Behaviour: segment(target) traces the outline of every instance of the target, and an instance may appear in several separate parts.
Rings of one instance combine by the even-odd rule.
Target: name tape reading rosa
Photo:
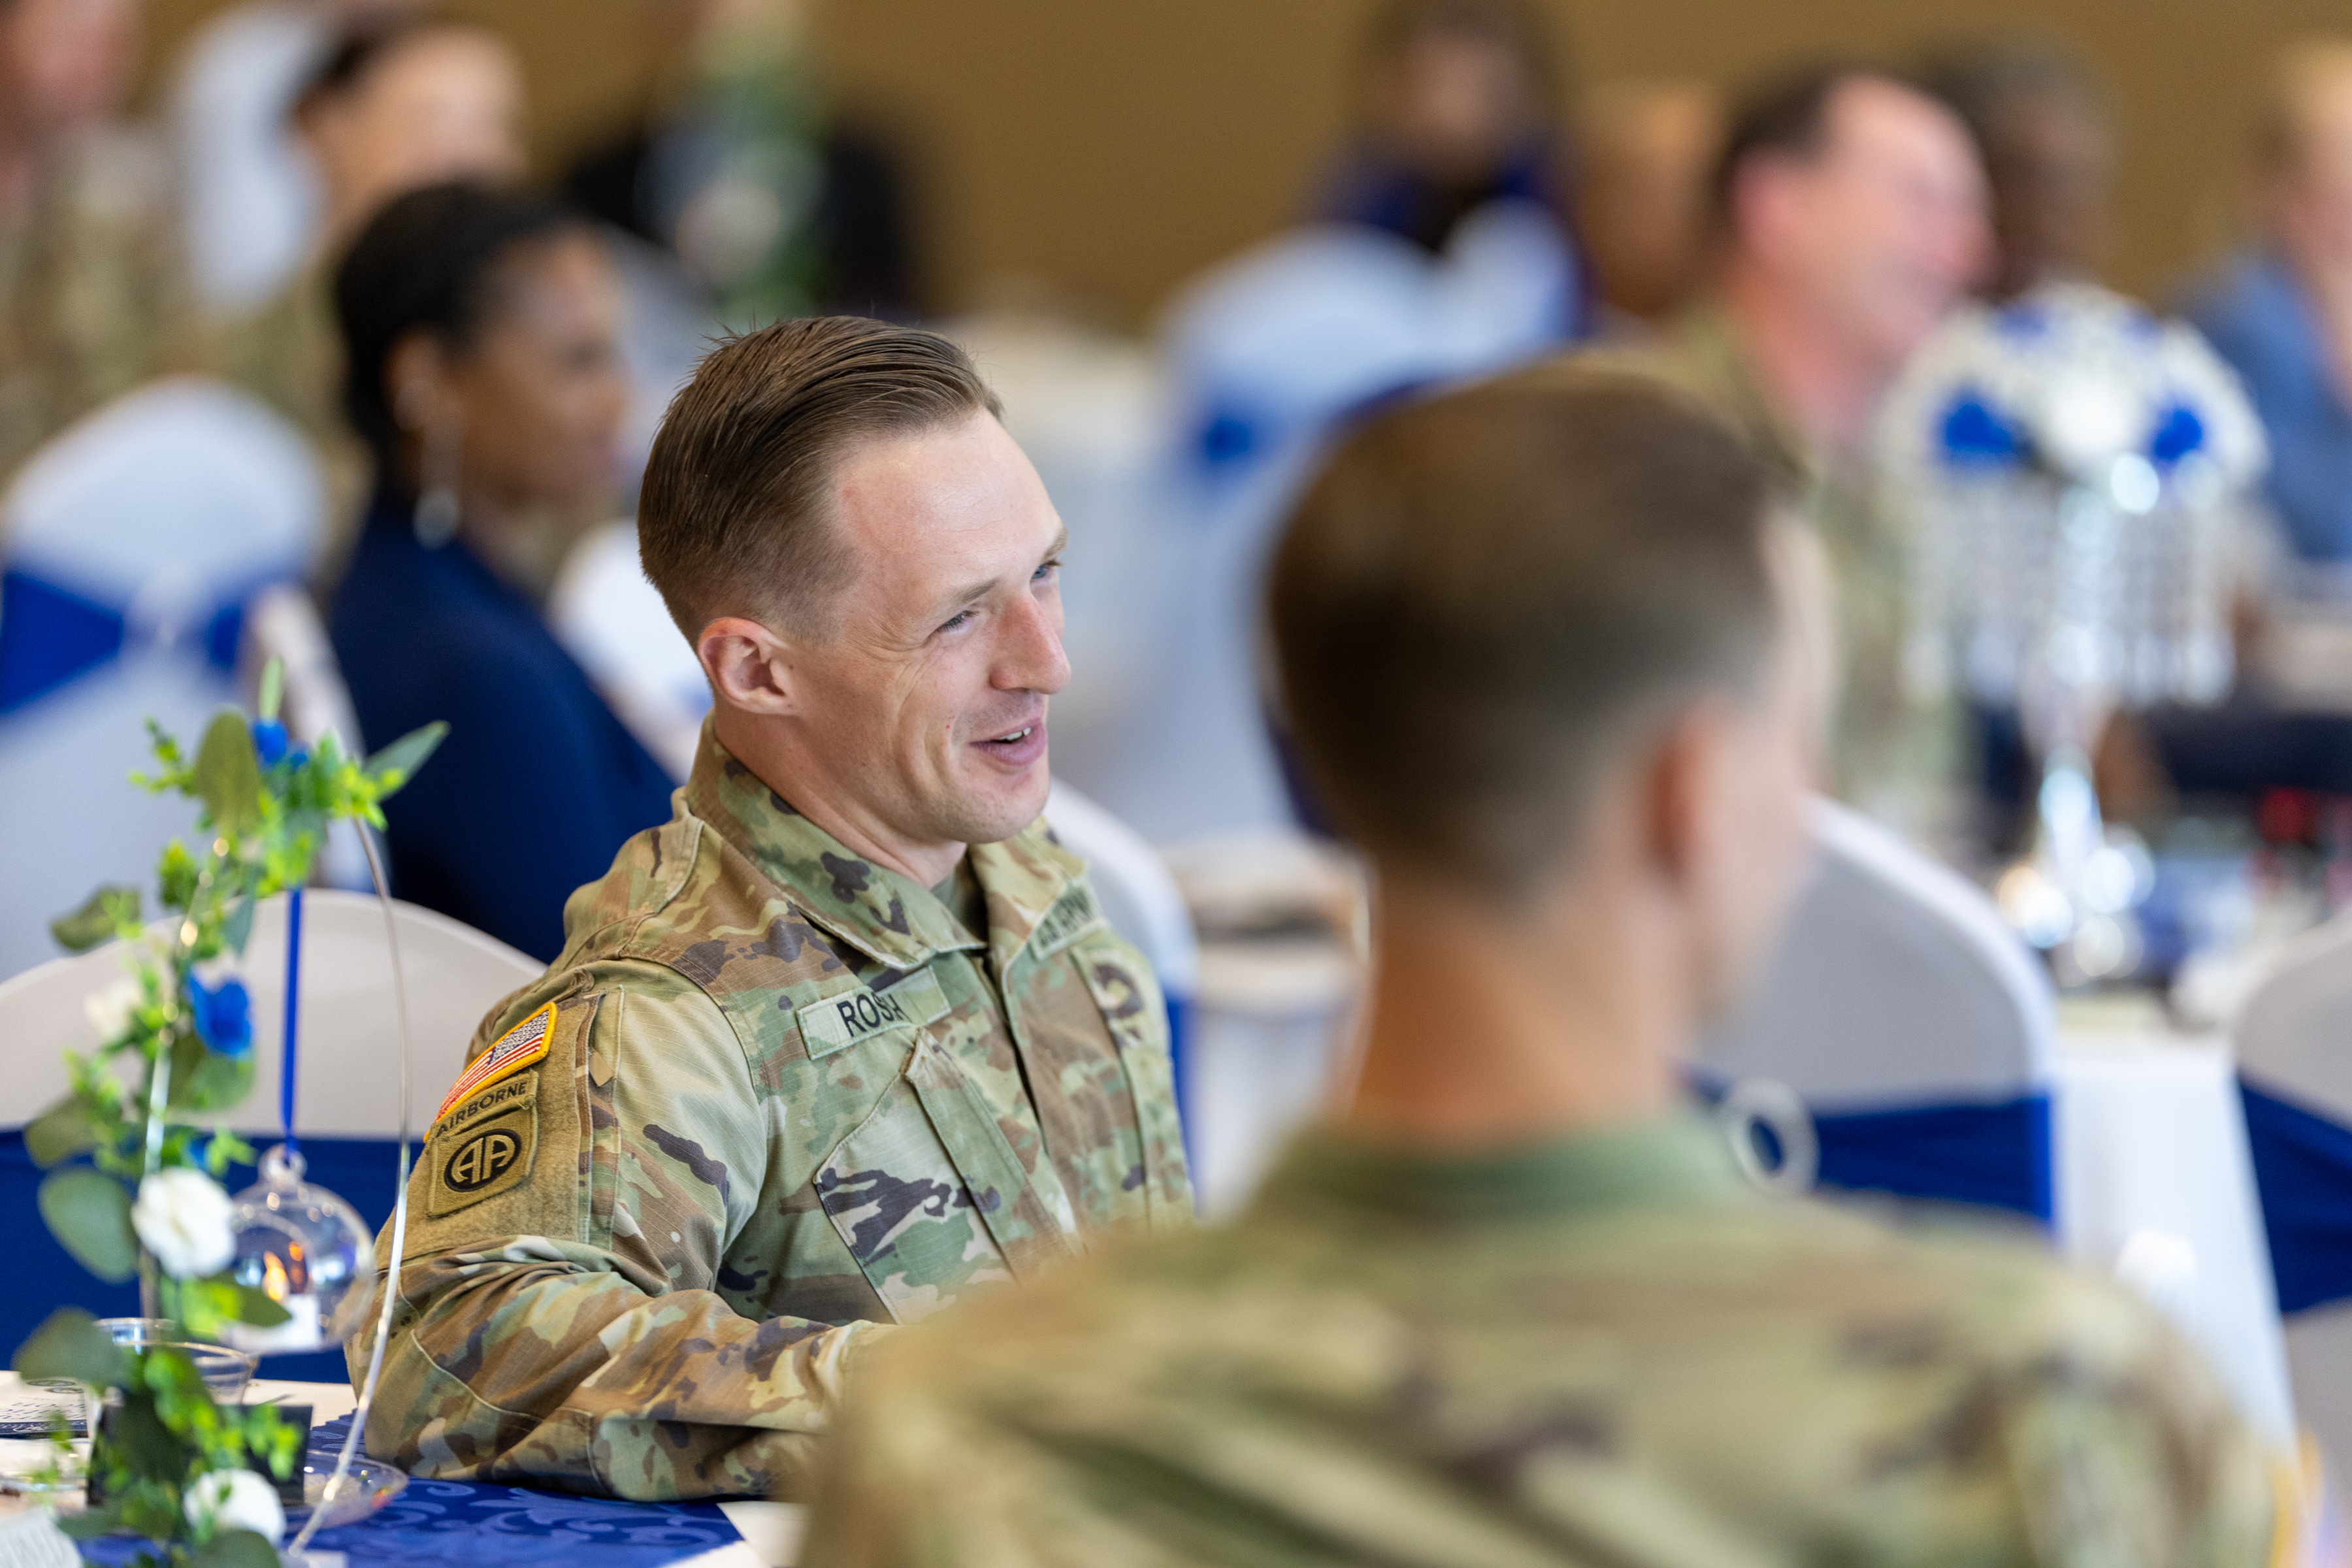
[[[917,971],[879,990],[860,986],[803,1006],[796,1013],[805,1046],[812,1058],[830,1055],[894,1028],[923,1026],[944,1016],[950,1008],[937,978],[927,970]]]

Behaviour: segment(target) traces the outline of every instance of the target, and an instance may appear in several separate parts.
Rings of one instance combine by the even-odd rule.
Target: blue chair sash
[[[1818,1181],[1821,1185],[2015,1212],[2049,1227],[2054,1215],[2050,1099],[2046,1091],[2033,1089],[2008,1099],[1870,1106],[1810,1106],[1818,1149]],[[1694,1078],[1694,1088],[1712,1104],[1729,1084],[1709,1075]]]
[[[0,573],[0,716],[16,711],[117,658],[130,635],[125,613],[17,567]],[[247,590],[211,609],[199,634],[203,655],[213,666],[226,671],[235,668]]]
[[[2252,1160],[2281,1311],[2292,1313],[2352,1297],[2352,1131],[2326,1115],[2272,1092],[2255,1088],[2242,1076],[2239,1082]]]

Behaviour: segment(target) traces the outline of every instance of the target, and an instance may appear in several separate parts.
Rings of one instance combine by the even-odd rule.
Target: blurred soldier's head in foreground
[[[1603,920],[1685,1028],[1728,999],[1777,926],[1802,855],[1804,807],[1821,713],[1793,532],[1772,520],[1760,468],[1723,425],[1677,395],[1634,376],[1549,367],[1402,410],[1372,424],[1342,447],[1303,499],[1274,565],[1270,605],[1283,696],[1310,774],[1338,824],[1375,862],[1386,918],[1430,915],[1459,930],[1521,931],[1534,948],[1556,946],[1580,921]]]

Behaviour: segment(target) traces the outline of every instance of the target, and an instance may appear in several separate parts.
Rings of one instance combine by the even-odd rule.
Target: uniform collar
[[[1708,298],[1685,308],[1668,324],[1667,332],[1707,384],[1701,391],[1711,395],[1766,467],[1770,481],[1784,498],[1803,503],[1831,482],[1831,464],[1777,407],[1760,383],[1738,323],[1721,301]]]
[[[1268,1183],[1260,1203],[1280,1206],[1308,1201],[1413,1220],[1438,1221],[1580,1218],[1628,1208],[1706,1205],[1740,1201],[1746,1194],[1723,1137],[1712,1124],[1690,1110],[1664,1117],[1512,1147],[1462,1154],[1436,1154],[1386,1147],[1329,1129],[1311,1130],[1293,1145]]]
[[[810,921],[887,967],[905,969],[925,964],[943,952],[987,948],[1001,973],[1083,871],[1083,862],[1053,841],[1041,818],[1010,840],[971,847],[971,865],[986,897],[989,928],[985,937],[966,931],[931,889],[849,850],[766,784],[718,741],[712,723],[706,720],[686,792],[688,806],[784,891]]]

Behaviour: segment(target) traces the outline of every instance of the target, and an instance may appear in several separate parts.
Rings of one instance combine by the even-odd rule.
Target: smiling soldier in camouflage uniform
[[[1045,698],[1060,685],[1057,520],[961,352],[931,335],[842,318],[787,324],[721,346],[672,410],[649,471],[640,527],[649,572],[699,646],[719,701],[673,821],[628,841],[604,879],[572,895],[559,961],[485,1021],[425,1143],[411,1189],[407,1257],[368,1447],[422,1475],[526,1480],[644,1499],[796,1490],[846,1377],[878,1337],[985,1286],[1024,1281],[1114,1230],[1185,1226],[1192,1205],[1168,1065],[1164,1003],[1141,957],[1108,929],[1077,859],[1043,827]]]

